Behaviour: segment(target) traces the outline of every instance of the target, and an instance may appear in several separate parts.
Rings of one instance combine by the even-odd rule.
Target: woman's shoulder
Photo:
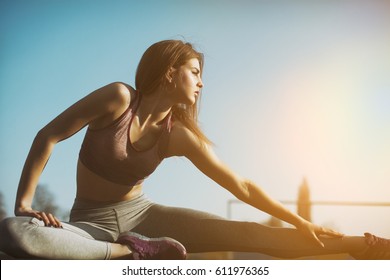
[[[188,137],[191,133],[191,131],[179,120],[175,119],[172,121],[171,128],[171,133],[170,133],[174,138],[181,137],[179,138],[186,136]]]
[[[126,104],[130,104],[133,99],[135,98],[136,94],[136,90],[131,86],[125,83],[121,82],[114,82],[105,86],[107,94],[111,101],[120,105]]]
[[[106,126],[114,121],[124,114],[124,113],[130,106],[136,95],[135,89],[130,86],[122,82],[114,82],[104,86],[100,88],[94,92],[87,98],[90,102],[90,107],[93,107],[95,111],[101,112],[98,117],[93,120],[89,125],[91,129],[99,129]]]
[[[171,156],[182,156],[188,154],[188,151],[200,148],[202,147],[202,143],[199,139],[188,127],[178,120],[175,120],[172,125],[168,149],[168,154]]]

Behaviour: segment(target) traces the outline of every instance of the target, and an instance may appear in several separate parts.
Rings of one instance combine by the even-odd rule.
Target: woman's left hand
[[[344,234],[338,232],[331,229],[325,228],[311,223],[307,221],[303,220],[301,224],[296,228],[320,247],[324,247],[323,243],[319,238],[320,235],[325,235],[331,237],[340,238],[344,236]]]

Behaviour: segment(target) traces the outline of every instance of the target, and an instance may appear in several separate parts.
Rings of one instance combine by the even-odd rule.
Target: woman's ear
[[[178,70],[173,67],[170,67],[166,73],[165,76],[168,82],[171,83],[174,77],[174,73]]]

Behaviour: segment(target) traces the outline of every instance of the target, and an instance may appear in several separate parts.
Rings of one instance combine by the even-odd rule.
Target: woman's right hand
[[[324,247],[324,244],[319,238],[320,235],[324,235],[330,237],[337,238],[341,238],[345,235],[331,229],[325,228],[311,223],[307,221],[302,219],[300,224],[296,226],[297,229],[307,237],[310,239],[320,247]]]
[[[51,227],[62,228],[62,225],[59,219],[53,215],[53,214],[40,211],[33,210],[31,207],[20,207],[15,210],[15,215],[18,216],[25,216],[34,217],[44,222],[45,226]]]

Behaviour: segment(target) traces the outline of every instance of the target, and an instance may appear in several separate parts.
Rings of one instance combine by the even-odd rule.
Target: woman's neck
[[[141,96],[140,103],[136,113],[141,129],[152,125],[158,125],[164,120],[171,110],[171,109],[174,104],[167,97],[166,92],[162,91],[157,91],[145,96]]]

